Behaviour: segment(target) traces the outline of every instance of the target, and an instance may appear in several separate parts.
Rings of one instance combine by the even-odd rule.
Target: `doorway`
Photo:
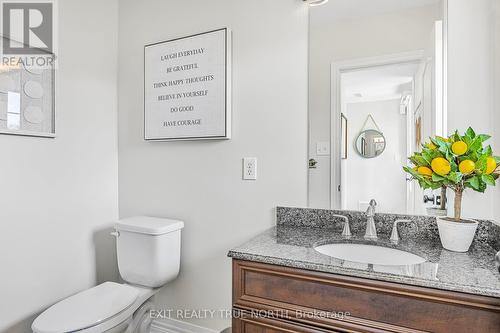
[[[416,114],[414,104],[416,83],[423,76],[425,65],[422,60],[362,68],[341,72],[341,111],[342,123],[341,184],[347,184],[341,187],[341,209],[366,211],[371,199],[375,199],[381,211],[400,213],[406,213],[413,194],[406,181],[406,177],[401,166],[406,163],[406,158],[415,150],[416,135],[422,135],[422,131],[417,132],[414,118]]]
[[[396,213],[425,213],[425,207],[420,203],[423,195],[412,182],[408,182],[402,168],[406,163],[407,156],[411,155],[425,139],[435,133],[433,126],[433,66],[421,51],[399,54],[332,64],[332,134],[331,207],[352,210],[365,210],[371,198],[378,202],[380,211]],[[374,156],[368,154],[372,145],[371,151],[379,152]],[[363,133],[377,134],[369,136]]]

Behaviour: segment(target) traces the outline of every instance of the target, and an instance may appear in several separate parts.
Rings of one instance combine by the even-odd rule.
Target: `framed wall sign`
[[[226,28],[221,29],[167,41],[146,45],[144,51],[144,139],[148,141],[214,139],[229,139],[231,132],[231,83],[230,79],[231,75],[231,40],[230,31]]]

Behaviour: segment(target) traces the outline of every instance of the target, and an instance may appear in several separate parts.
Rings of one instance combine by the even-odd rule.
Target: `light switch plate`
[[[316,147],[316,155],[321,156],[329,155],[330,153],[330,146],[329,142],[325,141],[321,142],[317,142]]]
[[[247,157],[243,158],[243,179],[246,180],[256,180],[257,178],[257,158],[253,157]]]

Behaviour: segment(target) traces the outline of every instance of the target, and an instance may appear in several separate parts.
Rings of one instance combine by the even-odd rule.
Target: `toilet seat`
[[[49,308],[36,318],[31,327],[35,333],[54,333],[71,332],[85,329],[102,323],[130,307],[135,302],[139,295],[139,290],[131,286],[112,282],[106,282],[95,287],[86,290],[59,302]]]

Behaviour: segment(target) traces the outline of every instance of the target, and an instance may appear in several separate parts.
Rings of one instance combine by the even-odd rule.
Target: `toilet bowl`
[[[150,315],[153,305],[151,299],[160,287],[176,278],[179,272],[180,262],[180,233],[184,223],[176,220],[139,216],[118,221],[115,225],[115,232],[111,233],[116,237],[118,265],[121,277],[126,283],[106,282],[71,296],[51,306],[36,318],[32,325],[33,333],[62,333],[79,331],[83,333],[149,333],[152,320]]]

